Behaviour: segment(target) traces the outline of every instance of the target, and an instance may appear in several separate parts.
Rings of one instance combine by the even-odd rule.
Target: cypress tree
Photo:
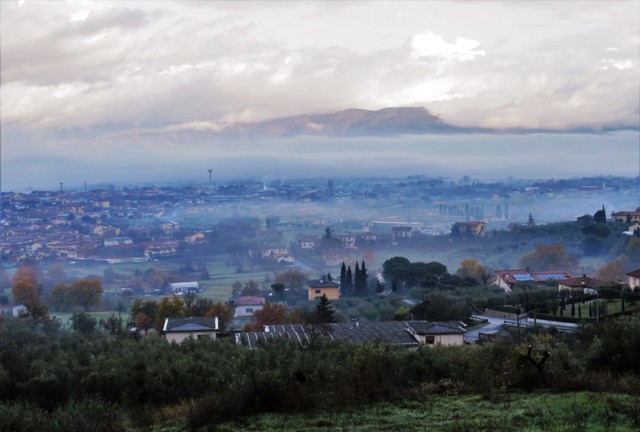
[[[348,266],[346,272],[345,293],[348,294],[352,294],[353,292],[353,276],[352,271],[350,266]]]
[[[316,308],[316,316],[319,323],[331,323],[335,322],[334,316],[334,312],[333,307],[330,300],[323,294],[319,299]]]
[[[571,312],[571,316],[574,317],[575,317],[575,303],[572,303]]]
[[[346,277],[347,279],[346,272],[346,266],[344,260],[341,267],[340,278],[340,282],[341,290],[343,290],[343,292],[346,288]]]
[[[359,291],[360,295],[365,296],[367,295],[368,288],[367,285],[367,271],[364,260],[363,259],[360,271],[360,289]]]

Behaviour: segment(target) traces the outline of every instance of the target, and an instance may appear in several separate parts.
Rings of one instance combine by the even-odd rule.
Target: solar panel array
[[[539,280],[543,281],[558,280],[567,279],[566,274],[562,273],[550,273],[548,274],[536,274],[536,279]]]
[[[513,277],[517,282],[532,281],[534,280],[532,276],[530,274],[526,273],[522,274],[513,274]]]
[[[456,323],[446,323],[422,321],[388,321],[390,322],[354,323],[338,323],[311,325],[307,324],[294,324],[268,325],[265,332],[246,332],[237,336],[237,342],[250,348],[254,348],[259,344],[275,339],[289,339],[306,346],[318,337],[340,342],[355,343],[353,344],[380,341],[394,345],[409,346],[416,346],[420,344],[413,336],[411,332],[436,334],[453,333],[460,333],[464,331]]]

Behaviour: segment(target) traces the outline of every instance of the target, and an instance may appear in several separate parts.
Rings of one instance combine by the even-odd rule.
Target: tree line
[[[640,354],[640,316],[630,316],[588,326],[571,336],[534,329],[523,337],[522,344],[510,339],[482,345],[447,347],[422,347],[413,351],[377,343],[357,345],[339,344],[320,339],[305,347],[283,340],[267,343],[254,350],[239,347],[225,340],[188,340],[180,344],[170,344],[155,335],[141,338],[97,332],[88,337],[74,331],[31,329],[23,320],[5,319],[0,328],[0,431],[42,430],[72,432],[89,430],[120,431],[149,427],[179,420],[186,422],[183,430],[200,430],[223,421],[263,412],[302,412],[325,409],[354,409],[376,401],[423,400],[433,394],[475,393],[489,396],[495,393],[539,389],[555,391],[589,390],[640,394],[640,370],[637,359]]]

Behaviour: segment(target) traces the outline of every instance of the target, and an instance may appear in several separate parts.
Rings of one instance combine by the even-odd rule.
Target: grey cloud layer
[[[497,3],[410,2],[406,3],[348,3],[335,10],[309,3],[286,9],[280,2],[272,8],[212,2],[206,4],[139,2],[27,2],[19,6],[18,2],[2,1],[2,122],[24,128],[42,128],[50,130],[187,127],[255,120],[356,107],[374,109],[390,106],[423,105],[453,124],[499,128],[523,127],[555,129],[637,126],[638,122],[640,77],[639,2],[632,1],[603,5],[596,2]],[[454,54],[458,42],[465,39],[474,46],[475,55]],[[426,50],[417,50],[415,42],[426,34],[442,38],[438,47],[432,37]],[[475,14],[475,25],[463,29]],[[89,12],[85,20],[76,17]]]

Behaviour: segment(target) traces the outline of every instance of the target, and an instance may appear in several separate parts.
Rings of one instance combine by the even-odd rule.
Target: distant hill
[[[446,123],[422,107],[391,107],[374,111],[361,109],[352,109],[326,114],[309,114],[254,123],[245,123],[232,125],[223,132],[254,137],[285,137],[299,135],[334,136],[365,136],[413,134],[451,132],[459,129]]]
[[[362,137],[460,133],[518,134],[537,133],[570,133],[574,132],[591,133],[595,131],[578,129],[565,131],[557,131],[537,129],[494,129],[475,127],[457,127],[446,122],[423,107],[390,107],[377,110],[369,110],[353,108],[333,113],[306,114],[257,122],[224,123],[201,121],[155,129],[149,128],[118,131],[104,135],[101,140],[126,139],[128,144],[145,145],[156,145],[159,140],[170,143],[219,142],[281,138],[297,136],[336,137]],[[598,132],[605,132],[610,129],[606,129]]]

